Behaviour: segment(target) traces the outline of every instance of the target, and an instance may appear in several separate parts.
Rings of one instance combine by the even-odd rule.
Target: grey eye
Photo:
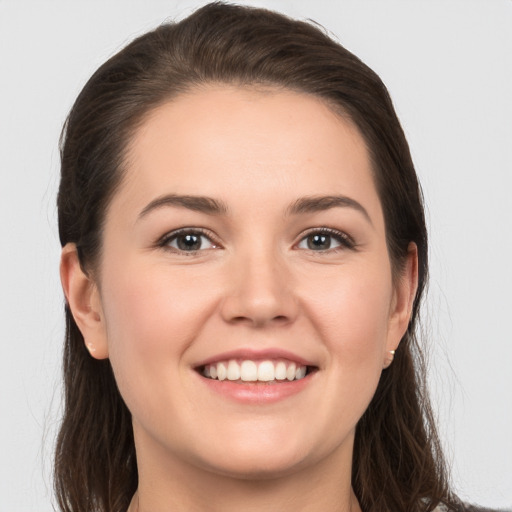
[[[199,232],[188,231],[174,234],[167,239],[165,243],[166,246],[185,252],[193,252],[201,250],[215,248],[215,245],[209,237]]]
[[[308,249],[315,250],[326,250],[331,248],[331,244],[332,240],[330,235],[322,234],[314,234],[316,235],[311,235],[307,237],[307,243]]]
[[[338,247],[342,245],[340,237],[336,237],[328,233],[316,232],[318,233],[312,233],[302,239],[298,244],[298,248],[302,249],[306,249],[314,251],[324,251]]]

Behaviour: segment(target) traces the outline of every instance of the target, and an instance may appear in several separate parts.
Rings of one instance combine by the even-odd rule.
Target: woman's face
[[[199,468],[229,475],[282,475],[328,460],[350,464],[355,426],[373,396],[389,351],[396,348],[406,328],[414,285],[414,270],[393,284],[381,206],[372,177],[367,149],[355,126],[335,115],[320,99],[293,92],[214,86],[191,92],[157,108],[137,131],[129,150],[126,175],[107,212],[98,281],[91,300],[97,322],[95,332],[84,331],[85,339],[96,357],[109,356],[121,394],[132,414],[139,461],[157,457],[165,464]]]

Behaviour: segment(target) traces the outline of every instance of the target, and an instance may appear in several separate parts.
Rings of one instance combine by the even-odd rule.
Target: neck
[[[207,510],[211,512],[260,512],[264,510],[278,510],[282,512],[315,512],[322,510],[341,512],[362,512],[351,486],[351,473],[352,445],[349,454],[343,454],[341,465],[339,453],[324,459],[315,464],[280,475],[274,476],[240,478],[209,471],[181,461],[171,460],[163,460],[162,450],[140,457],[138,452],[139,486],[128,512],[185,512]]]
[[[343,512],[362,512],[357,499],[353,493],[351,494],[348,505],[339,504],[333,504],[327,510]],[[243,504],[239,505],[238,511],[243,511],[256,510],[256,507],[260,507],[259,510],[267,508],[264,507],[273,507],[274,505],[268,503],[268,499],[264,504],[256,504],[251,498],[246,496],[243,501]],[[147,506],[140,504],[140,498],[137,490],[133,497],[127,512],[144,512],[151,509],[152,505]],[[307,508],[302,507],[294,510],[298,510],[302,512],[317,512],[316,506],[321,506],[324,511],[323,505],[317,504],[318,505],[312,507],[312,508],[306,505]],[[176,508],[173,504],[173,511],[184,510],[179,504]],[[187,510],[201,510],[197,508]]]
[[[274,510],[300,512],[316,512],[320,510],[328,510],[334,512],[362,512],[357,499],[352,490],[343,497],[340,496],[339,501],[332,495],[320,495],[312,496],[311,493],[296,492],[293,498],[289,499],[281,493],[266,489],[255,489],[254,486],[246,485],[237,487],[235,495],[226,491],[226,499],[213,502],[200,490],[196,499],[183,502],[175,495],[161,507],[155,508],[155,499],[139,488],[134,495],[127,512],[138,512],[157,511],[176,512],[196,510],[226,511],[261,512],[261,510]]]

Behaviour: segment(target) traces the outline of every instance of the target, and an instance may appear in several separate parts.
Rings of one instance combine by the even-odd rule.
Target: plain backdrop
[[[407,135],[426,198],[431,244],[431,281],[424,323],[431,360],[430,380],[446,454],[452,466],[455,488],[465,500],[495,507],[512,507],[512,337],[509,324],[512,314],[512,212],[512,2],[508,0],[356,0],[257,0],[246,3],[274,8],[299,18],[312,18],[329,29],[347,47],[377,71],[388,86]],[[59,244],[57,235],[55,200],[59,172],[58,139],[62,123],[76,95],[97,66],[134,37],[169,18],[182,17],[203,3],[199,0],[128,0],[118,1],[36,0],[0,0],[0,305],[1,325],[0,394],[0,512],[48,512],[52,510],[51,456],[60,410],[60,363],[63,334],[63,302],[58,275]]]

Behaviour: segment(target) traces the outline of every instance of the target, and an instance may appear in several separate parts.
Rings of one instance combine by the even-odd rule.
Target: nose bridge
[[[256,247],[251,243],[251,249],[235,255],[229,278],[230,282],[223,306],[223,313],[225,320],[232,322],[244,322],[256,326],[261,326],[271,322],[287,323],[295,318],[297,310],[297,302],[293,292],[291,273],[284,256],[274,247],[270,247],[267,242]]]

